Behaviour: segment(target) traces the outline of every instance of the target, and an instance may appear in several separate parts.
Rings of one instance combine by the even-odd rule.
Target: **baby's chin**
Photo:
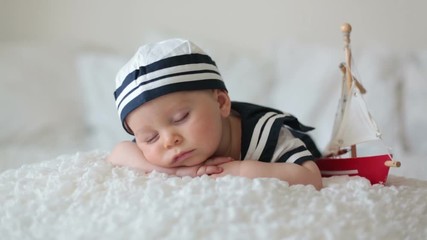
[[[178,162],[171,161],[168,163],[163,163],[149,162],[152,164],[160,167],[167,168],[171,168],[188,167],[193,167],[197,166],[201,164],[206,161],[192,161],[184,162],[186,161]]]
[[[202,159],[204,160],[196,159],[189,159],[186,161],[178,162],[174,164],[173,163],[174,167],[193,167],[198,166],[206,162],[208,160]]]

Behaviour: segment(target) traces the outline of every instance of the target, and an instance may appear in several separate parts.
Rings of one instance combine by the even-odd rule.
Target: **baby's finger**
[[[214,174],[218,174],[222,172],[224,168],[216,166],[211,166],[205,165],[200,167],[199,168],[197,171],[197,176],[201,176],[206,174],[209,175]]]
[[[234,159],[230,157],[214,157],[216,158],[209,159],[204,163],[205,165],[210,166],[218,165],[229,162],[233,161]]]
[[[219,178],[225,176],[223,172],[222,173],[214,174],[209,175],[209,177],[213,178],[214,179]]]

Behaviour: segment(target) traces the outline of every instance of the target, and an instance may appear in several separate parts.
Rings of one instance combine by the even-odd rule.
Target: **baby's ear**
[[[224,117],[228,117],[230,113],[231,109],[231,101],[227,91],[218,89],[215,89],[214,91],[214,95],[215,95],[220,107],[221,115]]]

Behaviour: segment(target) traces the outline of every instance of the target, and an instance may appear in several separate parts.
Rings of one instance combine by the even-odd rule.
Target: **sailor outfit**
[[[248,103],[236,102],[232,102],[232,109],[240,115],[242,127],[241,150],[241,159],[259,160],[265,162],[287,162],[301,164],[309,160],[314,160],[321,155],[313,141],[305,132],[312,130],[313,128],[302,125],[295,117],[290,114],[286,113],[270,108]]]

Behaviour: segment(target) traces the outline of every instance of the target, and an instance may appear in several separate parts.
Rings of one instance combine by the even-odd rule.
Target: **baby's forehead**
[[[189,111],[193,105],[197,104],[201,104],[202,96],[205,95],[204,91],[182,91],[180,92],[175,92],[161,96],[157,98],[147,102],[141,105],[131,112],[128,116],[126,120],[128,122],[130,121],[137,122],[140,127],[148,127],[144,125],[149,125],[158,121],[163,121],[172,118],[176,115],[181,113],[185,111]]]

